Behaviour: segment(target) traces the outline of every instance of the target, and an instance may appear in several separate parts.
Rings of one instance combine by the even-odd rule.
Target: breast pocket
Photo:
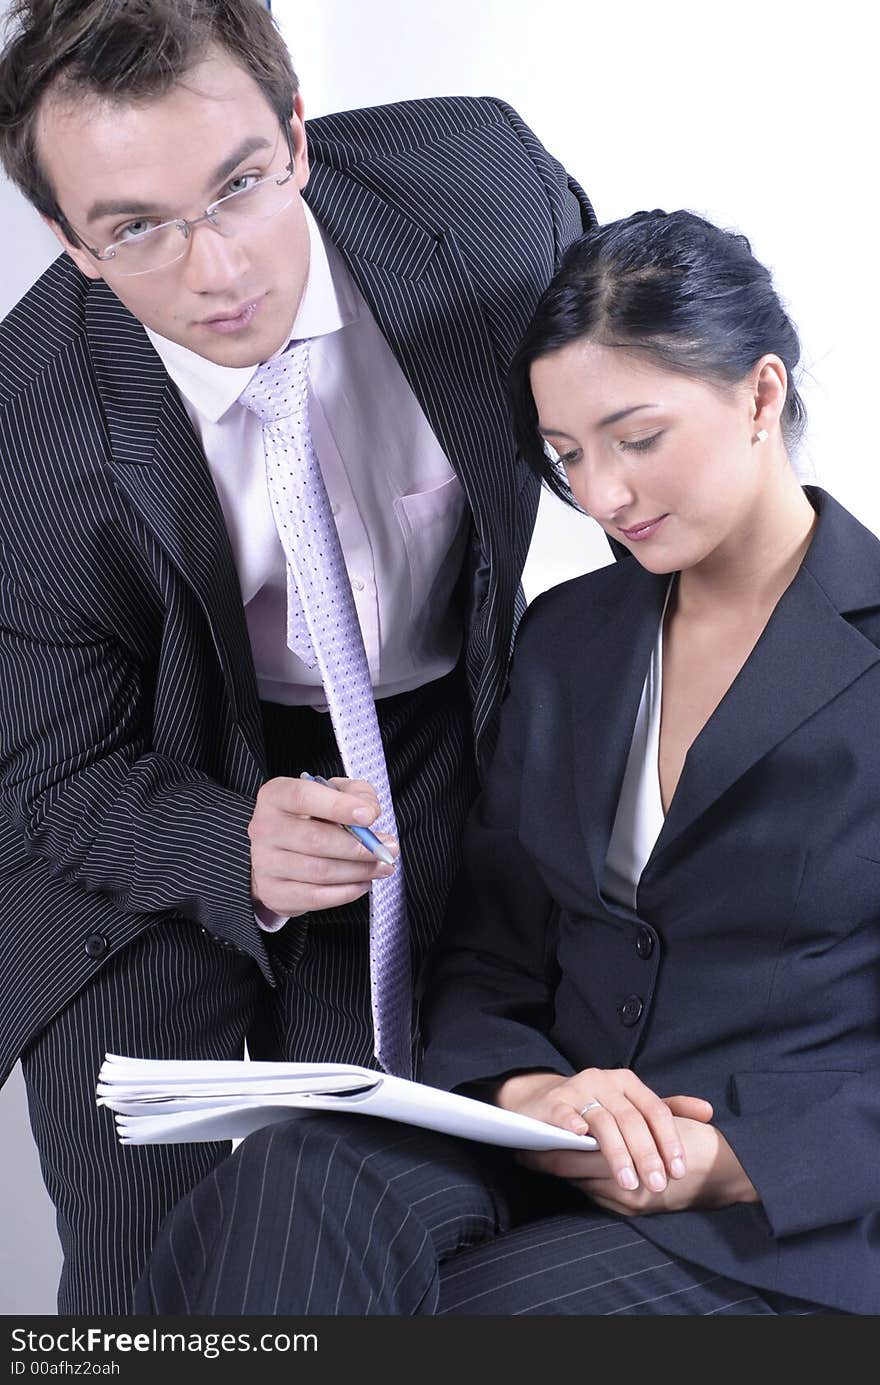
[[[847,1081],[858,1074],[848,1070],[824,1070],[806,1071],[789,1071],[740,1072],[733,1074],[730,1080],[732,1109],[739,1115],[748,1116],[770,1109],[801,1108],[829,1098]]]
[[[393,504],[406,546],[411,588],[410,620],[418,631],[427,622],[440,622],[448,611],[452,594],[462,565],[468,529],[465,519],[466,502],[461,484],[455,475],[429,491],[397,497]]]
[[[866,927],[873,927],[880,917],[880,852],[870,842],[863,848],[860,843],[849,850],[811,851],[808,855],[800,887],[789,937],[790,942],[805,940],[826,947]]]

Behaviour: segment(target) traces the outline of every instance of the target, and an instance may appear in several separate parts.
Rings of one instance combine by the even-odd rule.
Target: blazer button
[[[654,949],[654,939],[650,930],[647,927],[641,926],[638,931],[636,941],[636,949],[639,957],[646,959],[650,957]]]
[[[98,959],[105,955],[108,949],[109,945],[108,939],[99,933],[94,933],[87,936],[84,946],[84,950],[87,956],[93,959]]]
[[[619,1010],[621,1021],[626,1027],[631,1027],[637,1024],[642,1016],[644,1007],[642,999],[636,995],[631,995],[625,999]]]

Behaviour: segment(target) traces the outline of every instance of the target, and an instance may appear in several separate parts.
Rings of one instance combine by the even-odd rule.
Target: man
[[[458,833],[492,743],[538,491],[513,451],[502,379],[518,337],[564,246],[594,220],[588,201],[511,110],[493,99],[438,99],[305,121],[287,51],[258,0],[22,1],[0,67],[0,149],[7,170],[55,231],[64,251],[1,327],[0,627],[4,1076],[21,1053],[33,1126],[66,1257],[58,1301],[62,1313],[124,1312],[164,1212],[226,1153],[223,1145],[119,1149],[107,1111],[94,1108],[95,1075],[106,1051],[192,1059],[252,1056],[374,1062],[376,975],[371,975],[367,891],[396,880],[409,930],[413,973],[434,936],[459,858]],[[284,485],[300,486],[299,462],[320,471],[322,541],[342,549],[344,619],[355,619],[357,668],[368,679],[365,699],[324,668],[342,641],[319,641],[304,574],[310,500],[297,499],[306,540],[286,533]],[[377,772],[338,791],[297,777],[353,775],[338,742],[345,696],[378,747]],[[362,823],[400,840],[401,860],[388,868],[338,825]],[[273,380],[305,388],[294,424],[270,413]]]

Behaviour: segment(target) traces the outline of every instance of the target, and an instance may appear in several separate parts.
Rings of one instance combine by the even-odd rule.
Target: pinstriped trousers
[[[809,1303],[752,1288],[671,1256],[648,1241],[628,1220],[599,1210],[561,1181],[519,1169],[510,1154],[367,1116],[314,1113],[252,1134],[177,1207],[164,1225],[135,1296],[135,1311],[147,1314],[252,1315],[615,1315],[808,1314],[827,1311]]]
[[[279,980],[277,992],[270,989],[251,958],[217,945],[187,920],[162,920],[113,958],[21,1056],[31,1121],[46,1186],[55,1205],[64,1261],[58,1297],[59,1311],[70,1315],[130,1313],[132,1287],[143,1267],[159,1225],[174,1204],[229,1152],[225,1143],[120,1148],[110,1112],[95,1105],[96,1075],[106,1052],[152,1057],[238,1058],[247,1045],[252,1057],[349,1061],[373,1067],[367,942],[368,910],[365,899],[342,910],[313,914],[265,937]],[[407,867],[408,902],[415,970],[438,929],[448,887],[459,862],[461,826],[477,788],[465,679],[458,671],[424,688],[377,703]],[[270,774],[342,773],[328,716],[305,709],[266,705],[263,710]]]

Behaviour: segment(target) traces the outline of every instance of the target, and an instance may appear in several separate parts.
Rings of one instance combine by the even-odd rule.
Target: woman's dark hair
[[[588,233],[569,247],[556,274],[541,298],[514,357],[509,374],[509,392],[517,441],[525,460],[558,496],[573,504],[563,471],[546,455],[530,385],[530,366],[538,358],[580,340],[642,354],[665,368],[722,387],[740,383],[763,354],[775,353],[787,367],[788,389],[782,416],[783,433],[789,446],[794,446],[803,432],[807,414],[792,380],[801,355],[798,334],[774,290],[769,271],[755,259],[746,236],[721,229],[690,211],[641,211]]]
[[[139,101],[162,96],[183,78],[213,44],[224,50],[252,76],[281,122],[289,121],[298,82],[285,45],[261,0],[14,0],[7,18],[6,45],[0,59],[0,158],[10,178],[40,212],[69,230],[36,153],[35,129],[39,106],[48,91],[67,100],[89,95],[114,101]]]

